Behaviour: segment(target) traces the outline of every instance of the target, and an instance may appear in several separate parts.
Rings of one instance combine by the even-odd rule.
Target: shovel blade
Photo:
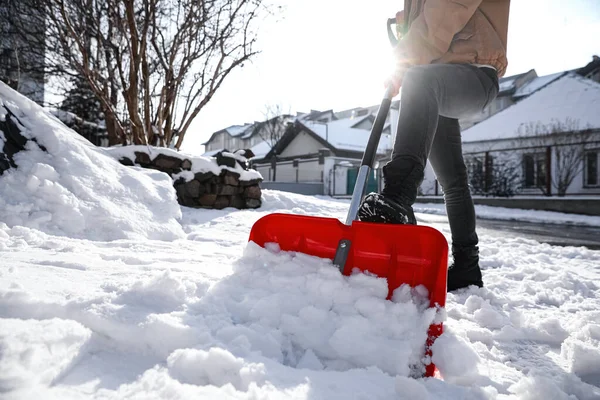
[[[388,279],[388,300],[392,295],[394,290],[405,283],[413,287],[420,285],[427,287],[431,307],[444,307],[446,298],[448,247],[445,237],[436,229],[424,226],[367,223],[356,221],[350,226],[341,223],[338,219],[277,213],[264,216],[253,225],[249,240],[263,247],[269,243],[277,243],[282,251],[298,252],[322,258],[334,259],[340,240],[349,240],[351,244],[347,259],[342,273],[349,276],[355,269]],[[442,323],[430,325],[426,347],[426,354],[431,356],[431,346],[436,338],[443,332]],[[426,368],[425,376],[433,376],[437,372],[432,362]]]
[[[389,298],[396,288],[405,283],[411,286],[423,285],[428,289],[431,305],[445,306],[448,247],[445,237],[436,229],[426,226],[367,223],[356,221],[349,227],[338,220],[339,219],[276,213],[260,218],[251,229],[250,240],[263,247],[268,243],[277,243],[283,251],[299,252],[322,258],[334,259],[340,240],[350,240],[351,246],[343,272],[347,276],[355,269],[388,279]]]

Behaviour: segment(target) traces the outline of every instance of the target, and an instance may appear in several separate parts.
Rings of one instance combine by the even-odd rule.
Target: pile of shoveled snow
[[[519,400],[562,399],[594,400],[600,398],[600,285],[600,252],[582,248],[549,246],[509,235],[491,237],[482,235],[480,244],[485,287],[461,290],[447,296],[444,334],[434,343],[432,357],[444,378],[410,379],[410,370],[433,311],[422,312],[422,301],[404,288],[396,292],[395,301],[384,301],[384,284],[380,279],[360,274],[342,278],[330,262],[248,245],[248,233],[255,220],[269,212],[289,212],[343,218],[349,202],[264,190],[264,210],[204,210],[183,208],[181,222],[187,238],[172,241],[132,240],[101,242],[49,235],[33,228],[0,226],[0,391],[2,399],[247,399],[320,399],[451,400],[460,399]],[[447,232],[446,223],[433,223],[434,227]]]
[[[20,128],[22,136],[29,139],[34,138],[46,151],[30,140],[26,146],[26,150],[15,154],[14,158],[17,168],[10,169],[0,176],[0,220],[10,226],[24,226],[41,230],[50,234],[95,240],[108,240],[142,238],[168,240],[183,237],[184,233],[178,220],[182,217],[170,177],[163,173],[127,167],[120,164],[101,149],[92,145],[40,107],[0,82],[0,119],[12,118]]]
[[[0,391],[10,391],[12,398],[48,397],[73,398],[92,389],[99,397],[122,398],[139,391],[134,382],[138,374],[152,396],[167,397],[168,385],[188,385],[201,398],[295,398],[308,391],[325,394],[356,379],[356,390],[364,398],[380,384],[393,394],[394,379],[423,374],[425,341],[429,325],[445,315],[430,307],[422,288],[399,287],[394,293],[393,301],[387,301],[387,280],[362,274],[345,277],[328,260],[259,247],[231,234],[231,221],[222,221],[226,243],[210,223],[202,228],[192,224],[195,235],[205,231],[214,241],[207,241],[194,235],[193,241],[157,242],[118,241],[110,243],[54,237],[23,227],[10,228],[0,223],[0,249],[8,251],[13,268],[0,269],[4,283],[0,283],[0,348],[4,349],[0,365]],[[238,221],[246,225],[260,213],[238,214]],[[447,357],[440,352],[436,359],[443,368]],[[176,391],[175,398],[186,398],[185,392]],[[200,215],[203,210],[193,210],[192,215]],[[470,352],[459,345],[461,354]],[[17,251],[25,246],[27,255]]]

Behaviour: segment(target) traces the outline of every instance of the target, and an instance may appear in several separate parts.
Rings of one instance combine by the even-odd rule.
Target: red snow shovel
[[[423,285],[429,290],[430,307],[445,307],[448,247],[445,237],[436,229],[424,226],[371,223],[356,221],[357,212],[363,197],[380,138],[391,103],[391,87],[386,92],[378,111],[362,161],[345,224],[334,218],[316,217],[277,213],[264,216],[253,225],[249,240],[263,247],[268,243],[277,243],[282,251],[299,252],[318,257],[331,259],[344,275],[349,275],[356,270],[373,274],[388,279],[388,300],[392,295],[394,290],[405,283],[411,286]],[[428,334],[426,354],[431,355],[430,347],[435,339],[442,333],[442,324],[431,324]],[[434,376],[436,366],[432,363],[426,366],[426,376]]]

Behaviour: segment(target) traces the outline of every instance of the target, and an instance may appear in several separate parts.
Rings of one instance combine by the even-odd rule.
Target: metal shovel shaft
[[[383,129],[391,105],[392,97],[392,86],[387,88],[377,113],[375,121],[371,129],[369,138],[362,160],[357,179],[355,185],[349,210],[345,224],[350,226],[355,219],[363,197],[370,172],[373,165]]]
[[[352,196],[351,202],[345,223],[348,226],[352,225],[357,216],[360,205],[364,196],[367,183],[375,158],[380,139],[391,104],[392,96],[392,86],[387,88],[382,101],[378,110],[376,118],[371,130],[368,142],[364,153]],[[333,262],[343,274],[344,269],[352,244],[349,239],[340,239]]]
[[[355,219],[367,186],[367,181],[377,154],[377,149],[389,110],[392,103],[392,88],[391,86],[386,89],[385,94],[377,112],[377,116],[371,128],[371,133],[364,152],[361,165],[358,171],[358,176],[354,185],[354,190],[352,193],[352,198],[346,219],[346,225],[351,225]]]

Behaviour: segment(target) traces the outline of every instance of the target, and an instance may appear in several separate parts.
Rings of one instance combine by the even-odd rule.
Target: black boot
[[[399,224],[409,224],[416,225],[416,221],[412,207],[387,197],[383,194],[373,193],[369,193],[365,198],[359,209],[358,214],[359,220],[365,222],[373,222]]]
[[[452,245],[452,252],[454,261],[448,270],[447,292],[449,292],[473,285],[480,287],[483,287],[482,275],[479,265],[479,252],[477,246],[466,246],[462,247]]]
[[[366,196],[358,212],[359,221],[370,222],[390,223],[401,224],[417,224],[412,207],[416,199],[418,188],[423,179],[424,173],[424,168],[412,158],[398,157],[389,162],[383,169],[384,177],[384,188],[381,194],[375,193],[371,193]]]

